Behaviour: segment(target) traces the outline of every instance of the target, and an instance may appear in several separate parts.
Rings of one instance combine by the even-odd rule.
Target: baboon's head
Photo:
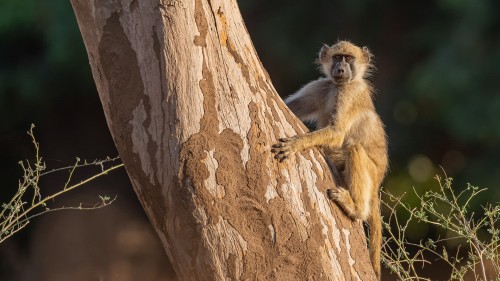
[[[319,62],[323,71],[326,76],[331,78],[336,85],[346,85],[359,79],[363,79],[368,70],[371,68],[371,63],[372,55],[367,47],[361,48],[347,41],[340,41],[332,46],[323,45],[319,54]]]

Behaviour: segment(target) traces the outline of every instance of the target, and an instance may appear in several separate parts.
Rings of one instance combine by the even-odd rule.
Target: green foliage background
[[[391,169],[384,186],[396,193],[435,186],[432,179],[434,174],[441,172],[440,165],[455,181],[455,187],[464,186],[468,182],[490,189],[482,201],[497,202],[500,198],[500,163],[500,69],[500,1],[491,0],[385,1],[362,0],[342,1],[314,1],[240,0],[239,4],[255,46],[279,93],[284,97],[318,76],[319,72],[313,62],[322,43],[332,44],[339,39],[348,39],[360,45],[366,45],[374,52],[378,70],[372,80],[377,90],[376,105],[386,125],[390,144]],[[25,132],[31,123],[37,124],[37,134],[47,161],[69,163],[76,155],[91,159],[116,154],[105,122],[91,74],[86,53],[69,1],[65,0],[1,0],[0,5],[0,147],[4,168],[0,172],[4,186],[16,188],[19,171],[16,165],[18,160],[29,156],[31,147]],[[0,192],[1,199],[14,192],[4,187]]]

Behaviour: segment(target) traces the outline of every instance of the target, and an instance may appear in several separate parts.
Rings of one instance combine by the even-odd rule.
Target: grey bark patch
[[[115,11],[107,20],[103,28],[103,35],[99,43],[98,48],[99,55],[101,59],[102,71],[108,83],[108,94],[111,105],[109,115],[111,121],[109,124],[116,144],[124,163],[127,163],[127,170],[131,178],[138,179],[132,182],[145,184],[150,182],[148,177],[144,172],[141,166],[140,160],[137,154],[133,152],[132,133],[132,126],[130,122],[133,118],[134,109],[139,105],[141,100],[148,101],[147,97],[144,94],[144,87],[137,59],[137,56],[130,43],[120,22],[120,15]],[[146,184],[148,186],[134,187],[138,195],[145,198],[144,202],[151,202],[150,208],[155,212],[155,221],[162,220],[164,212],[164,205],[160,191],[161,189],[152,184]],[[151,143],[151,137],[147,138]]]
[[[111,117],[114,122],[112,126],[113,135],[122,139],[130,139],[131,127],[128,123],[132,118],[132,112],[139,104],[140,99],[144,96],[144,86],[141,77],[138,63],[136,53],[133,49],[120,23],[118,13],[114,13],[107,21],[103,29],[103,34],[98,47],[102,68],[109,86],[108,90],[111,104]],[[122,126],[127,123],[125,130],[114,130],[114,126]]]

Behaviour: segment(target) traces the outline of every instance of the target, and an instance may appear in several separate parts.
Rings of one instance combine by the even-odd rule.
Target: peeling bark
[[[274,160],[269,148],[278,138],[303,133],[305,128],[286,107],[277,94],[255,51],[234,0],[71,0],[87,50],[94,77],[111,133],[137,194],[181,280],[376,280],[367,253],[364,233],[360,222],[350,222],[325,196],[326,189],[334,184],[328,166],[317,150],[306,151],[281,164]]]

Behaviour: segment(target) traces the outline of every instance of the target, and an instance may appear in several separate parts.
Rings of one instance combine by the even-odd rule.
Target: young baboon
[[[367,79],[373,67],[371,63],[372,55],[366,46],[361,48],[347,41],[340,41],[332,46],[323,45],[319,54],[319,63],[325,76],[309,83],[285,100],[290,109],[303,121],[311,121],[315,123],[318,130],[301,135],[280,139],[278,143],[273,145],[272,151],[280,162],[284,160],[292,154],[313,147],[321,147],[330,163],[334,165],[341,175],[341,183],[339,187],[327,190],[328,197],[338,204],[350,218],[367,221],[370,227],[370,256],[376,276],[380,279],[380,257],[382,233],[378,191],[388,166],[387,143],[382,121],[376,112],[372,99],[373,90]]]

